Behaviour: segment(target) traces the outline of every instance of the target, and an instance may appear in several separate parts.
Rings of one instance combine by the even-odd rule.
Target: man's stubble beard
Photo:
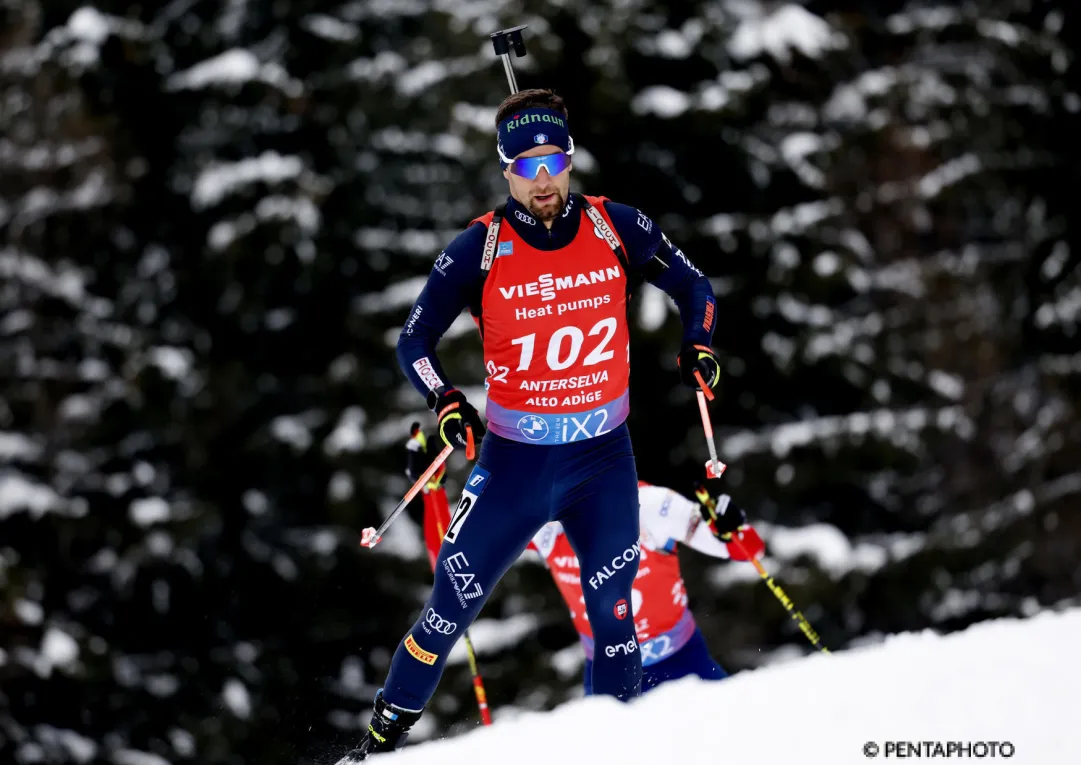
[[[544,203],[544,207],[540,209],[532,196],[527,205],[528,209],[538,220],[543,221],[553,220],[561,214],[566,204],[566,198],[557,188],[551,193],[555,194],[556,198],[553,202]]]

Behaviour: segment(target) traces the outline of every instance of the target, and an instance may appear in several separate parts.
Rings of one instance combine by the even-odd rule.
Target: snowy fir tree
[[[397,645],[432,585],[415,504],[374,551],[358,547],[360,528],[378,525],[407,489],[404,446],[410,422],[435,423],[397,366],[393,347],[413,303],[444,244],[507,194],[495,156],[494,114],[508,87],[487,35],[525,23],[529,56],[514,60],[519,87],[552,87],[567,100],[576,149],[572,189],[640,207],[712,281],[720,309],[715,341],[726,371],[711,411],[727,486],[768,544],[764,563],[834,651],[914,628],[949,632],[995,616],[1026,616],[1081,596],[1081,479],[1079,227],[1070,196],[1078,181],[1077,12],[1038,0],[974,2],[522,2],[172,0],[159,3],[0,0],[0,596],[0,758],[19,763],[288,763],[356,742]],[[526,554],[497,587],[472,631],[495,719],[549,709],[581,695],[582,649],[549,573]],[[640,477],[689,495],[708,455],[693,393],[678,385],[679,314],[664,293],[646,285],[632,301],[631,429]],[[716,658],[733,673],[813,651],[750,565],[709,559],[681,552],[689,600]],[[412,740],[458,734],[479,724],[461,644]],[[475,324],[463,314],[438,348],[450,376],[480,405],[485,373]],[[469,466],[455,455],[445,483],[453,499]]]

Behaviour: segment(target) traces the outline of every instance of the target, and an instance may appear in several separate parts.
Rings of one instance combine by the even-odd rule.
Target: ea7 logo
[[[640,211],[638,211],[637,225],[648,233],[652,230],[653,224],[651,220]]]
[[[454,263],[453,259],[448,256],[444,250],[437,258],[434,263],[434,268],[445,276],[446,274],[446,270]]]
[[[443,566],[452,584],[462,609],[468,608],[468,601],[483,596],[483,590],[479,582],[475,581],[476,577],[469,569],[469,563],[465,555],[460,552],[448,557],[444,560]]]

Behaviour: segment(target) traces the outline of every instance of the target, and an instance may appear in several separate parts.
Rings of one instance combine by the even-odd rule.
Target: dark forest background
[[[641,207],[713,281],[721,310],[715,345],[727,361],[721,398],[711,406],[728,485],[770,545],[765,563],[835,652],[905,630],[953,631],[987,619],[1081,603],[1081,403],[1078,50],[1078,9],[1042,0],[782,2],[434,0],[162,0],[155,2],[0,0],[0,761],[123,765],[289,763],[355,743],[395,646],[431,585],[414,506],[374,552],[357,547],[361,527],[378,524],[407,488],[403,446],[410,421],[432,419],[396,366],[392,345],[441,246],[506,193],[494,156],[494,110],[508,88],[487,34],[525,22],[529,57],[515,60],[519,87],[551,86],[567,99],[578,151],[572,188]],[[580,649],[566,612],[544,568],[524,559],[502,582],[473,631],[497,724],[521,710],[546,710],[580,695]],[[677,386],[678,315],[664,293],[648,287],[634,305],[631,425],[641,477],[689,493],[707,457],[693,394]],[[716,658],[732,672],[797,658],[812,649],[750,568],[682,552],[691,602]],[[457,654],[413,740],[457,734],[479,724],[464,657]],[[480,341],[464,316],[440,346],[452,377],[482,402]],[[467,464],[456,456],[446,482],[455,497]]]

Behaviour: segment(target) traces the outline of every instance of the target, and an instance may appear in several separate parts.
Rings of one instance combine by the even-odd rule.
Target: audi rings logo
[[[454,633],[457,627],[456,623],[444,619],[430,607],[426,614],[425,621],[426,625],[436,632],[445,635],[450,635]]]
[[[528,225],[536,225],[536,220],[532,217],[524,213],[519,210],[515,210],[514,213],[517,218],[524,223]]]

